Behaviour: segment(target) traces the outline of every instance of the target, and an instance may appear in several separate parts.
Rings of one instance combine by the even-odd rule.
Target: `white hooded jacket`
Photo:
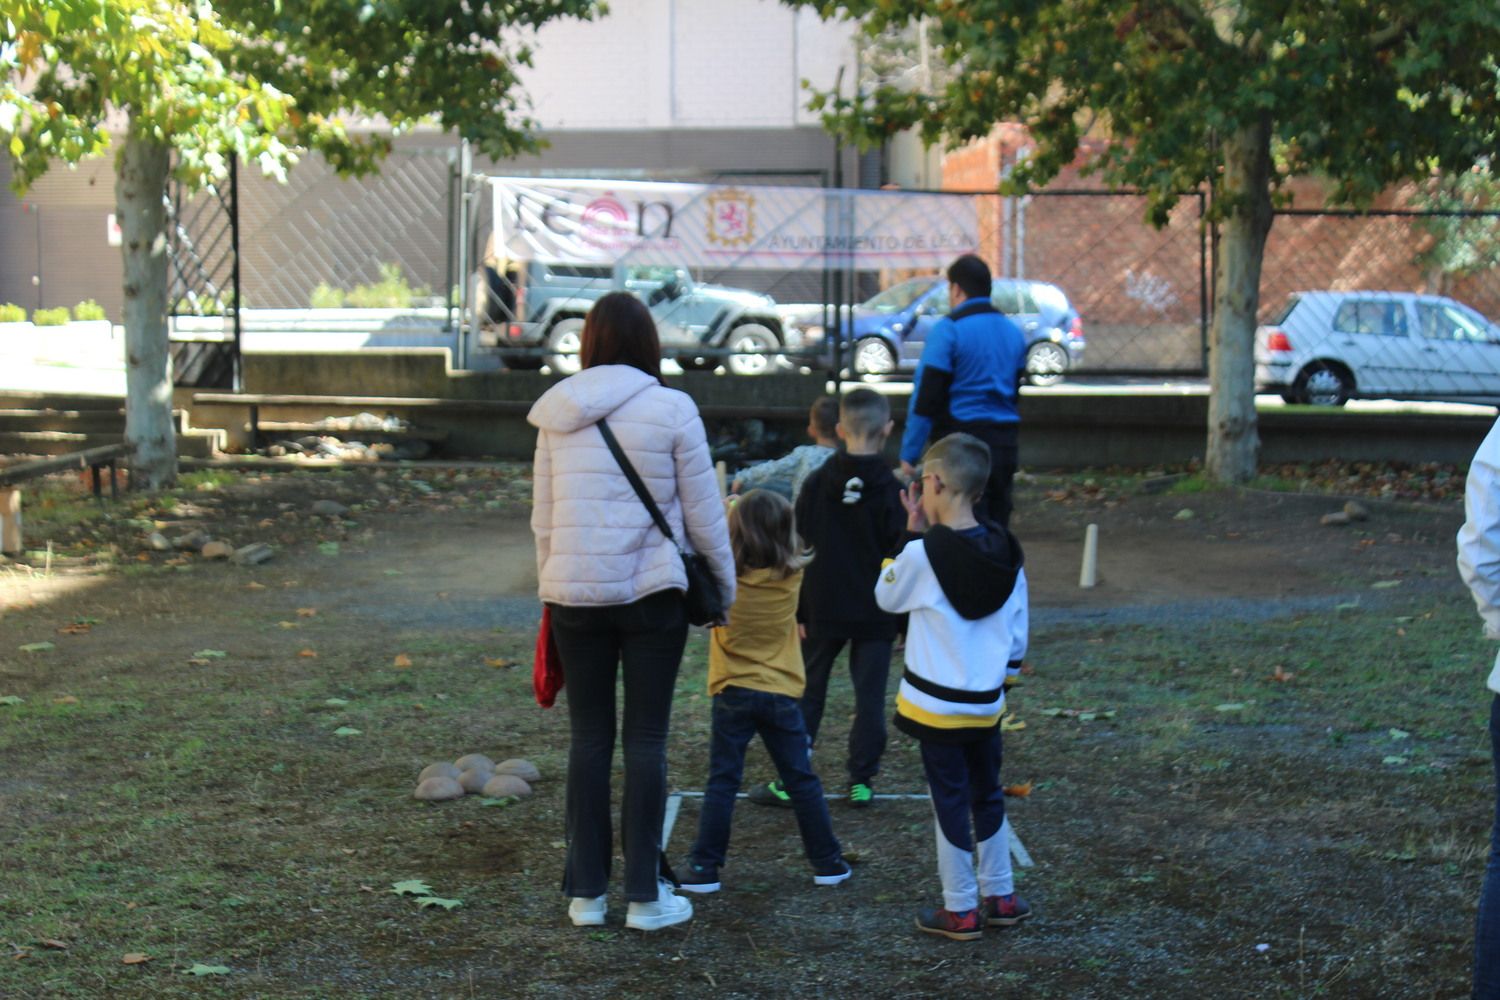
[[[1491,639],[1500,640],[1500,421],[1496,422],[1480,446],[1471,464],[1467,479],[1465,502],[1466,519],[1457,536],[1459,573],[1471,592],[1484,623],[1484,634]],[[1489,689],[1500,695],[1500,654],[1489,674],[1487,684]]]
[[[527,420],[539,430],[535,455],[532,525],[536,541],[540,600],[567,606],[606,606],[626,604],[666,589],[686,590],[686,576],[676,547],[664,537],[618,465],[595,424],[604,417],[674,532],[678,542],[708,558],[727,605],[734,600],[735,574],[724,509],[697,407],[687,394],[666,387],[645,372],[625,365],[601,365],[584,370],[554,385],[533,405]]]

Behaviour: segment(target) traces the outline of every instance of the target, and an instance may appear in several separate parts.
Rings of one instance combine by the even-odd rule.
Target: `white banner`
[[[978,252],[979,225],[976,199],[971,196],[783,186],[735,186],[627,181],[492,177],[496,252],[509,258],[560,264],[613,266],[617,263],[718,268],[817,269],[943,268],[960,254]]]

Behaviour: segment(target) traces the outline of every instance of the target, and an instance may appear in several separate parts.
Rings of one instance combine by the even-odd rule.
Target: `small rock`
[[[348,507],[334,500],[324,499],[315,502],[311,507],[311,513],[315,515],[341,517],[348,513]]]
[[[1192,520],[1196,515],[1192,509],[1188,508],[1182,508],[1174,516],[1174,520],[1183,521]]]
[[[1365,521],[1369,519],[1370,514],[1368,508],[1358,501],[1351,500],[1346,502],[1343,508],[1343,512],[1353,521]]]
[[[419,776],[419,783],[433,777],[448,777],[456,780],[460,778],[462,771],[449,762],[436,762],[423,769]]]
[[[201,530],[193,530],[172,540],[172,544],[176,549],[198,551],[211,540],[211,536],[206,532]]]
[[[493,772],[485,768],[477,767],[462,771],[458,780],[460,785],[467,793],[479,793],[494,776]]]
[[[498,775],[509,774],[520,778],[529,783],[534,783],[540,779],[540,773],[535,764],[525,759],[509,759],[494,765],[494,773]]]
[[[201,556],[206,559],[228,559],[233,555],[235,550],[228,542],[216,540],[205,543],[200,550]]]
[[[492,798],[515,797],[519,798],[531,795],[531,788],[529,784],[519,777],[509,774],[498,774],[493,777],[483,786],[482,793],[487,797]]]
[[[442,801],[460,798],[465,794],[463,789],[457,780],[450,777],[438,776],[429,778],[419,783],[414,793],[414,797],[428,801]]]
[[[274,556],[274,549],[266,543],[256,542],[242,547],[234,551],[230,558],[233,563],[240,565],[256,565],[266,562]]]
[[[147,544],[148,548],[154,551],[170,551],[173,547],[172,542],[159,532],[152,532],[147,539]]]
[[[493,772],[495,768],[493,761],[485,755],[476,753],[463,756],[453,763],[462,771],[477,768],[482,768]]]
[[[1320,524],[1327,526],[1335,526],[1348,525],[1352,520],[1351,516],[1345,511],[1339,511],[1323,515],[1320,519]]]

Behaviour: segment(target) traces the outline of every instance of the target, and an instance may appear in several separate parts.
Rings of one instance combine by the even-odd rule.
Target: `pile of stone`
[[[231,543],[213,538],[209,533],[201,529],[193,529],[169,539],[162,532],[153,531],[145,538],[145,549],[158,552],[193,552],[207,560],[227,560],[239,565],[257,565],[273,558],[274,550],[269,544],[257,542],[236,548]]]
[[[268,457],[298,457],[311,461],[371,462],[405,460],[418,460],[428,457],[432,451],[432,444],[425,440],[378,441],[367,443],[355,440],[344,440],[334,435],[306,435],[301,437],[276,441],[264,450]]]
[[[463,756],[451,763],[445,761],[431,764],[420,772],[414,798],[429,801],[443,801],[461,798],[466,794],[480,794],[488,798],[522,798],[531,794],[531,785],[540,779],[540,774],[533,762],[518,758],[507,759],[497,764],[483,754],[474,753]]]

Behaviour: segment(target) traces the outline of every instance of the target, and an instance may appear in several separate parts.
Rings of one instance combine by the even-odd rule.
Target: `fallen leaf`
[[[1003,792],[1005,796],[1022,798],[1029,797],[1033,789],[1033,782],[1025,782],[1025,783],[1003,786]]]
[[[306,608],[299,608],[295,611],[298,617],[307,618],[315,617],[318,613],[318,609],[308,607]]]
[[[337,556],[340,552],[340,543],[336,541],[326,541],[318,543],[318,548],[321,553],[328,556]]]
[[[432,889],[424,880],[413,879],[396,882],[392,884],[391,892],[397,895],[432,896]]]
[[[278,627],[282,629],[295,629],[300,627],[300,623],[284,620],[277,623]]]
[[[412,668],[413,662],[409,655],[403,653],[396,655],[393,661],[393,667],[399,669]]]
[[[1389,755],[1382,758],[1382,763],[1386,765],[1401,765],[1407,763],[1408,758],[1403,755]]]
[[[310,648],[305,648],[300,650],[298,656],[304,658],[317,658],[318,654]]]
[[[13,706],[22,704],[25,700],[19,696],[11,695],[0,696],[0,706]]]
[[[58,634],[83,634],[91,631],[92,624],[84,622],[76,622],[57,628]]]
[[[51,949],[62,950],[67,950],[69,946],[61,940],[48,938],[50,939],[42,939],[37,942],[42,946]]]
[[[1390,589],[1400,586],[1401,580],[1383,580],[1375,582],[1371,585],[1371,589]]]
[[[446,910],[450,910],[462,906],[462,900],[454,899],[441,898],[433,896],[426,896],[418,899],[418,904],[420,908],[425,909],[435,907],[441,907]]]
[[[198,976],[217,975],[226,975],[230,974],[230,969],[226,966],[211,966],[200,963],[196,963],[184,972],[185,974]]]
[[[338,736],[346,736],[361,735],[362,731],[356,728],[344,726],[339,728],[334,731],[333,735]]]
[[[266,585],[255,581],[251,581],[246,584],[246,589],[253,590],[263,590],[268,589]]]
[[[122,958],[122,963],[128,965],[142,964],[151,960],[151,956],[144,953],[126,953]]]
[[[204,659],[221,659],[226,658],[228,654],[224,650],[208,649],[202,649],[193,654],[195,658]]]
[[[1390,738],[1394,740],[1404,740],[1410,738],[1410,732],[1397,728],[1392,728],[1387,731]]]
[[[348,700],[334,697],[326,699],[324,704],[331,707],[341,707],[346,706],[350,703]]]
[[[1285,671],[1281,665],[1277,665],[1273,673],[1269,678],[1272,682],[1283,683],[1289,682],[1295,678],[1295,673]]]
[[[1243,711],[1246,706],[1244,703],[1230,702],[1232,703],[1222,703],[1215,706],[1215,711],[1222,712],[1234,712]]]
[[[480,798],[479,805],[485,807],[502,807],[510,805],[518,801],[518,798],[511,796],[506,796],[498,798]]]
[[[204,658],[193,657],[188,659],[187,662],[189,665],[200,666],[208,665],[211,661]]]
[[[1024,730],[1027,724],[1024,720],[1017,719],[1011,714],[1008,713],[1002,718],[1000,726],[1002,732],[1008,732]]]
[[[485,657],[484,661],[486,665],[495,668],[507,668],[515,665],[515,661],[502,657]]]
[[[38,642],[30,643],[19,646],[20,651],[29,653],[50,651],[55,649],[55,645],[49,641]]]
[[[76,696],[66,695],[53,699],[53,704],[64,705],[74,705],[79,704],[79,700]]]

